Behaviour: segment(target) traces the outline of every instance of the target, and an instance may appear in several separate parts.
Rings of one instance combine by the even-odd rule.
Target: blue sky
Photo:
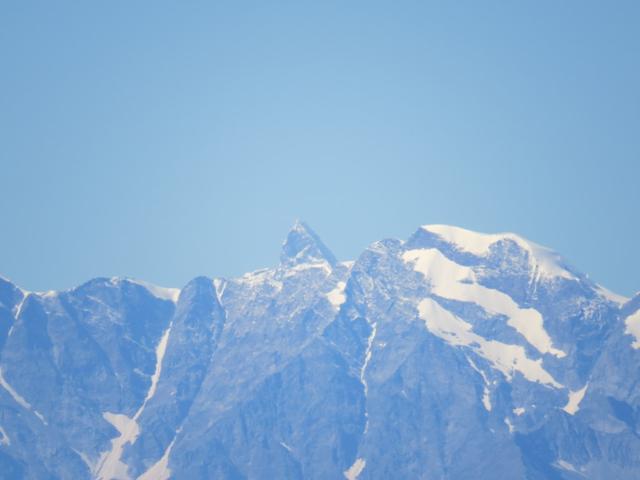
[[[178,287],[196,275],[229,276],[276,263],[282,240],[296,217],[308,221],[340,259],[353,258],[376,238],[409,236],[421,223],[446,223],[486,232],[514,231],[561,252],[571,263],[611,289],[627,295],[640,289],[640,186],[640,3],[571,1],[501,2],[306,2],[21,2],[3,2],[0,18],[0,174],[2,230],[0,237],[0,273],[30,290],[68,288],[96,276],[131,276]]]

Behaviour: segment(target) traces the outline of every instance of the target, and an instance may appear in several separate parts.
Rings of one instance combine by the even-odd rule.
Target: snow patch
[[[627,297],[617,294],[598,284],[596,286],[596,290],[599,295],[607,300],[611,301],[619,306],[621,306],[628,302],[630,299]]]
[[[372,329],[367,341],[367,348],[365,352],[365,358],[362,366],[360,372],[360,381],[364,388],[365,402],[368,395],[368,384],[366,378],[366,372],[367,368],[372,356],[373,343],[375,339],[377,332],[377,323],[374,323],[371,325]],[[366,434],[368,430],[369,424],[369,417],[368,412],[365,405],[365,426],[364,433]]]
[[[513,433],[515,430],[515,429],[512,423],[509,418],[505,418],[504,421],[504,422],[507,426],[509,431],[509,433]]]
[[[134,443],[140,431],[135,417],[131,418],[123,414],[117,414],[109,412],[105,412],[102,417],[113,425],[118,431],[120,435],[112,440],[111,445],[111,450],[103,453],[97,463],[95,473],[98,480],[113,480],[111,479],[124,480],[129,479],[128,470],[128,465],[121,461],[121,457],[124,447],[128,443]]]
[[[489,412],[492,410],[492,405],[490,399],[490,393],[487,387],[484,388],[483,396],[482,400],[484,408]]]
[[[510,240],[514,242],[529,254],[529,262],[531,271],[535,273],[536,277],[540,276],[549,278],[558,277],[569,279],[575,279],[574,275],[561,266],[562,261],[559,255],[552,250],[525,239],[518,235],[512,233],[486,234],[476,232],[457,227],[445,225],[425,225],[420,228],[426,231],[437,235],[447,242],[456,246],[459,250],[483,257],[489,254],[491,246],[500,240]]]
[[[175,437],[165,451],[162,457],[152,466],[145,472],[140,476],[139,476],[137,480],[170,480],[171,471],[168,466],[169,458],[172,449],[175,443],[176,439]],[[181,433],[179,429],[177,433]]]
[[[129,417],[123,414],[119,414],[108,412],[103,412],[103,418],[113,425],[118,431],[120,435],[112,440],[110,450],[102,453],[96,467],[94,472],[98,480],[128,479],[128,465],[121,460],[122,452],[127,443],[134,444],[140,434],[140,430],[137,421],[149,401],[155,394],[161,373],[163,360],[167,346],[171,329],[171,324],[164,333],[159,343],[156,348],[156,365],[154,373],[151,378],[151,384],[143,403],[133,417]]]
[[[151,378],[151,385],[148,392],[140,411],[146,406],[146,404],[155,394],[162,369],[163,359],[165,355],[171,329],[171,324],[164,333],[156,349],[156,367],[154,373]]]
[[[588,382],[583,388],[577,391],[570,391],[568,401],[563,410],[569,414],[574,415],[579,410],[579,406],[584,397],[588,387]]]
[[[287,451],[292,452],[292,448],[284,442],[280,442],[280,445],[286,449]]]
[[[141,286],[148,290],[152,295],[160,299],[172,301],[173,303],[177,303],[181,290],[178,288],[170,288],[157,286],[153,284],[149,283],[145,281],[134,279],[126,279],[131,283],[133,283]]]
[[[487,377],[483,371],[479,369],[475,363],[467,356],[467,360],[470,365],[476,372],[480,374],[483,380],[484,384],[483,396],[482,401],[484,406],[486,410],[490,412],[492,409],[491,398],[490,400],[489,382]]]
[[[482,401],[484,406],[486,410],[490,412],[492,410],[492,406],[490,398],[490,394],[489,389],[485,386],[484,388]]]
[[[331,274],[332,270],[331,265],[325,261],[320,262],[302,263],[291,266],[286,268],[287,272],[284,277],[292,276],[305,271],[313,269],[322,269],[326,275]]]
[[[351,270],[353,266],[355,263],[355,261],[351,260],[346,261],[340,262],[340,264],[350,270]]]
[[[14,307],[15,311],[14,314],[14,318],[17,319],[20,315],[24,304],[26,300],[29,296],[30,292],[25,291],[21,290],[21,292],[23,296],[19,303]]]
[[[8,435],[1,425],[0,427],[0,445],[3,445],[8,446],[11,444],[10,439]]]
[[[219,304],[222,305],[222,297],[226,288],[227,284],[226,280],[216,278],[216,279],[213,280],[213,284],[217,299]]]
[[[558,468],[575,473],[580,474],[578,475],[584,476],[584,474],[578,470],[575,466],[568,462],[562,459],[558,459],[555,464]]]
[[[532,360],[527,357],[523,346],[506,344],[495,340],[488,340],[472,332],[472,326],[449,311],[445,309],[432,299],[428,298],[423,300],[418,304],[419,317],[424,320],[428,330],[451,345],[469,347],[479,355],[486,359],[510,381],[516,371],[521,373],[528,381],[540,383],[547,386],[558,388],[564,388],[543,368],[541,359]]]
[[[36,417],[45,425],[49,425],[48,424],[44,417],[41,413],[34,409],[33,412]]]
[[[0,384],[11,396],[18,404],[27,410],[31,411],[44,425],[47,425],[47,422],[42,414],[41,414],[31,406],[31,404],[25,400],[22,396],[17,393],[6,380],[3,375],[2,369],[0,366]]]
[[[250,288],[258,287],[266,283],[268,283],[272,286],[279,291],[282,289],[282,282],[277,281],[273,280],[273,276],[274,272],[270,269],[261,269],[251,272],[247,273],[236,279],[235,280],[236,282],[241,284]]]
[[[237,280],[241,283],[247,284],[251,286],[256,286],[261,284],[267,281],[270,277],[272,272],[268,269],[261,269],[254,271],[245,273]]]
[[[72,448],[72,449],[81,459],[85,464],[88,467],[89,471],[93,472],[95,466],[94,465],[87,454],[85,454],[85,453],[75,449],[76,448]]]
[[[339,309],[342,304],[346,301],[346,296],[344,292],[346,286],[346,282],[341,281],[336,284],[334,289],[327,293],[327,299],[335,309]]]
[[[634,313],[628,316],[625,320],[626,330],[625,328],[625,333],[633,336],[636,340],[631,344],[634,349],[640,349],[640,309]]]
[[[357,458],[351,467],[347,470],[343,472],[346,479],[349,480],[357,480],[358,476],[362,473],[366,465],[366,460],[361,458]]]
[[[536,310],[532,308],[520,308],[512,298],[503,292],[483,286],[477,283],[476,273],[472,268],[460,265],[447,258],[438,249],[417,249],[406,251],[402,257],[405,262],[413,263],[414,270],[423,274],[430,284],[432,293],[444,298],[477,304],[490,314],[507,316],[508,324],[524,337],[526,341],[542,353],[548,353],[560,358],[566,357],[566,353],[553,347],[551,339],[545,329],[542,315]]]
[[[372,348],[375,337],[377,333],[377,323],[372,324],[372,329],[367,341],[367,348],[365,354],[365,359],[360,372],[360,379],[364,389],[365,397],[368,393],[368,385],[366,379],[366,370],[369,363],[371,359],[372,353]]]

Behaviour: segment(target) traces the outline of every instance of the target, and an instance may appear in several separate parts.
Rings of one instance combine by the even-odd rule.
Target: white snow
[[[557,388],[563,388],[543,367],[541,359],[535,360],[527,358],[524,347],[517,345],[512,345],[493,340],[488,340],[472,332],[472,326],[449,311],[445,309],[432,299],[426,298],[421,301],[418,306],[420,318],[425,321],[426,326],[429,331],[452,345],[469,347],[479,355],[486,359],[510,381],[515,372],[519,372],[528,380],[532,382],[538,382],[544,385]]]
[[[171,471],[168,466],[169,458],[172,449],[175,443],[176,438],[175,437],[165,451],[162,457],[152,466],[145,472],[139,476],[137,480],[170,480]],[[181,432],[179,429],[177,433]]]
[[[117,414],[109,412],[105,412],[102,417],[113,425],[121,435],[111,440],[111,450],[103,453],[97,463],[95,473],[98,480],[125,480],[129,478],[128,471],[128,466],[120,460],[124,447],[128,443],[134,443],[139,433],[139,428],[135,418],[130,418],[123,414]]]
[[[155,394],[162,369],[162,365],[168,342],[171,329],[171,324],[164,333],[156,349],[156,367],[154,373],[151,378],[151,385],[148,392],[141,409],[143,409],[146,404]]]
[[[583,475],[577,468],[570,463],[562,459],[558,459],[556,463],[556,465],[560,468],[564,470],[573,472],[578,474]]]
[[[509,431],[509,433],[513,433],[515,430],[515,429],[510,419],[508,418],[504,418],[504,422],[507,426]]]
[[[439,236],[445,241],[454,245],[460,250],[479,256],[488,256],[491,245],[502,240],[510,240],[516,243],[529,254],[529,262],[531,270],[536,277],[545,277],[549,278],[558,277],[569,279],[575,279],[574,275],[561,266],[562,260],[557,253],[547,248],[525,239],[522,237],[512,233],[486,234],[476,232],[457,227],[445,225],[424,225],[422,229]]]
[[[640,308],[635,313],[633,313],[626,318],[625,321],[626,326],[625,333],[633,336],[636,340],[631,344],[634,349],[640,349]]]
[[[579,410],[579,406],[584,397],[588,387],[588,382],[583,388],[577,391],[570,391],[568,401],[563,410],[569,414],[573,415]]]
[[[154,396],[161,373],[163,358],[165,354],[171,329],[171,324],[164,333],[159,343],[156,348],[156,365],[154,373],[151,378],[151,384],[143,403],[133,417],[131,418],[123,414],[104,412],[103,417],[117,429],[120,435],[112,440],[110,450],[102,453],[99,459],[94,472],[98,480],[127,479],[129,478],[127,465],[121,461],[121,456],[126,443],[134,444],[139,436],[140,430],[137,421],[144,409],[148,401]]]
[[[23,397],[16,392],[6,380],[3,375],[2,369],[0,366],[0,384],[12,397],[19,405],[28,410],[32,412],[43,424],[48,425],[43,415],[33,408],[30,403],[26,401]]]
[[[217,299],[219,304],[222,304],[222,297],[226,288],[227,284],[227,280],[217,278],[213,280],[213,284]]]
[[[290,267],[286,267],[286,272],[285,277],[296,275],[301,272],[313,269],[322,269],[326,275],[331,274],[332,270],[331,266],[328,262],[324,261],[318,262],[312,262],[302,263],[296,264]]]
[[[596,290],[600,296],[620,306],[624,305],[624,304],[630,300],[629,298],[615,293],[602,286],[603,285],[596,285]]]
[[[251,272],[247,272],[238,278],[238,282],[247,283],[251,285],[257,285],[263,283],[272,272],[267,268],[263,268]]]
[[[347,471],[343,472],[346,479],[349,480],[357,480],[358,476],[362,473],[366,465],[366,460],[361,458],[357,458],[351,467]]]
[[[484,384],[483,396],[482,401],[484,406],[486,410],[490,412],[492,409],[491,398],[490,400],[489,382],[487,377],[483,371],[479,369],[473,360],[467,356],[467,361],[476,372],[480,374],[483,380]]]
[[[491,411],[492,409],[492,405],[490,399],[490,394],[489,389],[485,386],[484,388],[483,397],[482,399],[483,405],[487,411]]]
[[[525,408],[521,407],[518,407],[513,409],[513,413],[517,416],[521,416],[522,415],[526,412]]]
[[[342,304],[346,301],[346,296],[344,292],[346,286],[346,282],[341,281],[336,284],[334,289],[327,293],[327,299],[335,309],[339,309]]]
[[[158,298],[171,301],[174,303],[177,303],[181,290],[179,288],[175,288],[161,287],[142,280],[132,279],[128,278],[127,281],[141,286],[148,290],[152,295]]]
[[[373,323],[371,326],[372,329],[368,338],[367,343],[367,348],[365,353],[365,357],[360,373],[360,379],[362,386],[363,384],[365,399],[368,394],[368,383],[366,379],[366,371],[369,363],[371,359],[372,355],[373,344],[377,333],[377,323]],[[369,424],[369,418],[367,410],[365,406],[365,420],[366,418],[364,433],[366,434],[368,430]]]
[[[458,227],[446,225],[425,225],[421,227],[424,230],[437,235],[447,242],[455,245],[461,250],[479,256],[483,256],[488,253],[491,245],[504,237],[501,235],[493,235],[483,234],[468,230]]]
[[[412,263],[415,270],[423,274],[430,284],[432,293],[441,297],[464,302],[471,302],[481,306],[487,313],[495,315],[505,315],[508,319],[507,324],[512,327],[540,352],[552,354],[559,358],[566,356],[564,352],[553,347],[551,339],[545,329],[542,315],[536,310],[532,308],[520,308],[512,298],[499,290],[488,288],[477,283],[476,273],[472,268],[460,265],[447,258],[443,253],[436,249],[417,249],[406,251],[403,255],[404,261]]]
[[[29,296],[30,292],[25,291],[21,290],[23,296],[20,302],[13,308],[15,309],[14,318],[18,319],[21,313],[24,304],[26,300]]]
[[[274,270],[270,269],[261,269],[255,271],[246,273],[235,280],[236,282],[253,289],[267,283],[280,292],[283,286],[281,281],[274,280]]]
[[[8,435],[1,425],[0,427],[0,445],[3,445],[8,446],[11,444],[10,439]]]
[[[93,472],[95,466],[87,454],[78,450],[74,448],[71,449],[82,459],[82,460],[91,472]]]
[[[284,442],[280,442],[280,445],[284,447],[287,451],[292,452],[292,448]]]
[[[367,348],[365,354],[365,359],[360,372],[360,379],[364,389],[365,397],[368,393],[368,385],[366,379],[366,370],[369,363],[371,359],[372,353],[372,349],[373,343],[377,333],[377,323],[373,323],[371,332],[368,338],[367,344]]]
[[[49,425],[48,424],[44,417],[41,413],[34,409],[33,412],[36,417],[45,425]]]

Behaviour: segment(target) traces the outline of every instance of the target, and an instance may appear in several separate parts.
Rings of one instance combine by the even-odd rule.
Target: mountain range
[[[181,289],[165,288],[129,278],[98,278],[66,291],[29,292],[0,277],[0,479],[360,479],[640,479],[640,293],[629,300],[609,291],[566,263],[559,254],[515,234],[483,234],[445,225],[424,225],[406,240],[388,239],[373,243],[354,261],[339,261],[307,225],[297,221],[283,242],[279,265],[233,278],[196,277]]]

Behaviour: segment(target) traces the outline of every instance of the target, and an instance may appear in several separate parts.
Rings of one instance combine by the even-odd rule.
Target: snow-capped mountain
[[[308,225],[296,222],[283,244],[279,265],[231,279],[197,277],[181,289],[168,289],[129,279],[94,279],[70,291],[28,292],[0,278],[0,478],[7,479],[298,479],[471,479],[640,479],[640,295],[628,300],[611,293],[565,263],[557,253],[513,234],[486,235],[443,225],[422,226],[406,242],[392,239],[372,243],[354,262],[339,262]]]

